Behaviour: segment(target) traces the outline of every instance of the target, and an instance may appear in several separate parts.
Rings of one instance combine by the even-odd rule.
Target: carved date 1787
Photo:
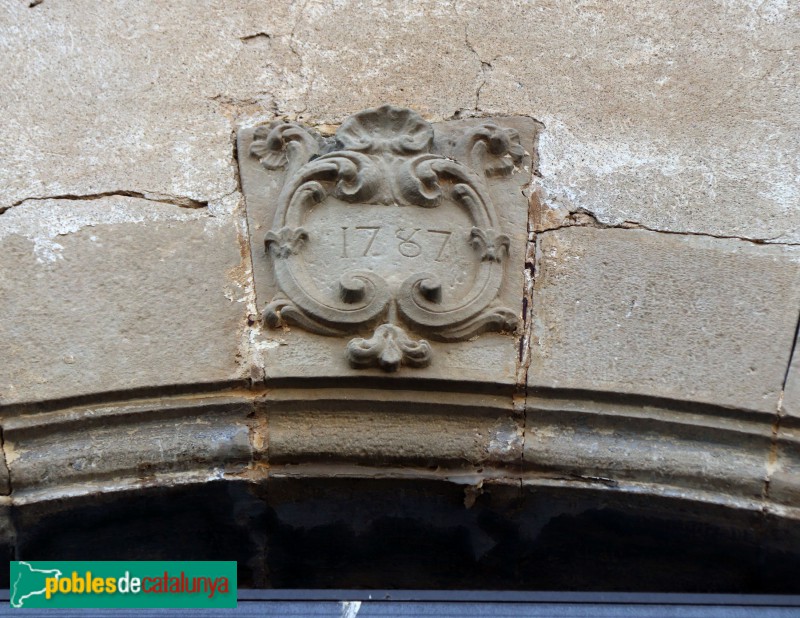
[[[487,177],[509,175],[526,155],[516,131],[489,122],[467,129],[454,146],[454,159],[433,153],[433,127],[412,110],[385,106],[353,115],[343,123],[333,140],[321,139],[297,124],[280,121],[256,129],[249,153],[270,170],[285,168],[285,175],[271,229],[264,238],[280,292],[265,308],[262,319],[269,328],[291,323],[317,334],[350,338],[344,351],[353,368],[377,367],[392,372],[401,366],[424,367],[433,362],[430,342],[411,333],[442,342],[464,341],[488,330],[514,332],[518,321],[516,312],[494,304],[502,284],[510,242],[501,225],[487,186]]]

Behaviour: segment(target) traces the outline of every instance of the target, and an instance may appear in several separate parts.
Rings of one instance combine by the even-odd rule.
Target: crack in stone
[[[0,452],[2,452],[2,460],[5,465],[5,472],[7,476],[7,482],[8,494],[0,494],[1,495],[11,495],[12,491],[12,482],[10,469],[8,465],[8,458],[7,453],[5,447],[5,443],[3,429],[0,425]]]
[[[779,445],[778,442],[782,420],[786,414],[783,403],[793,361],[797,352],[798,342],[798,338],[800,338],[800,314],[799,312],[787,366],[783,379],[781,393],[779,397],[775,418],[772,427],[771,441],[766,466],[766,472],[764,480],[764,485],[762,489],[762,500],[765,502],[764,509],[766,509],[766,503],[770,498],[769,494],[770,488],[771,478],[777,463]]]
[[[256,92],[253,96],[246,98],[242,98],[230,97],[222,94],[218,94],[208,99],[221,105],[242,106],[259,104],[256,96],[268,94],[265,92]]]
[[[476,98],[474,108],[476,112],[480,111],[480,98],[481,92],[487,81],[486,76],[486,71],[492,67],[491,63],[484,61],[470,41],[468,33],[468,24],[465,24],[464,29],[465,33],[464,36],[465,44],[470,51],[474,54],[480,65],[479,69],[479,73],[482,77],[482,81],[477,88],[476,93]],[[476,80],[478,76],[476,73]]]
[[[526,261],[524,270],[523,297],[523,332],[520,339],[520,367],[517,377],[517,391],[521,400],[522,408],[521,412],[522,432],[521,447],[519,460],[520,474],[519,482],[521,492],[523,485],[523,475],[525,468],[525,449],[528,428],[527,424],[528,376],[531,360],[531,349],[530,351],[533,316],[533,292],[536,274],[535,263],[530,260],[530,256],[535,254],[537,240],[534,235],[528,234],[526,242]]]
[[[590,227],[598,229],[629,229],[650,231],[655,233],[685,236],[694,236],[719,239],[737,240],[759,245],[774,246],[800,246],[800,243],[786,242],[778,242],[776,237],[762,239],[743,236],[716,234],[705,232],[667,230],[650,227],[635,221],[626,220],[617,224],[610,224],[602,222],[590,211],[584,208],[580,208],[569,214],[561,224],[547,227],[535,231],[536,235],[572,227]]]
[[[289,37],[288,46],[293,55],[297,58],[300,65],[298,73],[301,77],[305,77],[305,61],[303,57],[297,49],[295,44],[296,36],[296,31],[301,21],[310,0],[305,0],[300,8],[298,12],[298,16],[293,25]],[[308,108],[315,75],[312,75],[311,80],[305,91],[303,109],[298,112],[298,115],[304,113]]]
[[[245,199],[240,201],[240,234],[242,235],[244,250],[250,273],[248,284],[250,288],[249,293],[247,324],[244,329],[243,340],[243,346],[246,350],[245,362],[251,388],[255,387],[255,382],[263,380],[263,368],[259,367],[255,361],[256,355],[255,342],[253,338],[255,325],[258,321],[257,317],[258,311],[254,274],[255,270],[251,240],[251,232]],[[232,163],[235,176],[236,190],[243,198],[243,193],[239,159],[239,155],[236,130],[232,126],[231,131],[232,153]]]
[[[524,381],[527,385],[527,374],[530,362],[530,342],[532,330],[533,289],[536,274],[535,263],[536,244],[537,240],[532,228],[534,202],[528,199],[528,216],[525,253],[522,312],[523,332],[521,337],[519,354],[520,370],[518,377],[518,383]],[[536,153],[531,153],[531,169],[530,180],[521,190],[523,196],[527,197],[535,176],[535,163]]]
[[[521,391],[522,405],[522,441],[520,457],[520,467],[519,490],[522,495],[524,485],[525,457],[525,449],[528,428],[527,423],[527,402],[529,393],[528,384],[528,376],[531,360],[531,342],[533,330],[534,289],[537,272],[535,265],[536,248],[538,240],[533,232],[534,210],[536,206],[535,200],[530,199],[531,191],[534,181],[539,175],[538,167],[539,157],[539,141],[538,137],[545,129],[544,124],[534,118],[531,118],[537,126],[535,139],[530,156],[530,176],[527,183],[521,188],[522,195],[528,199],[528,209],[523,288],[523,306],[522,310],[523,328],[520,343],[520,368],[517,378],[517,391]]]
[[[101,199],[109,197],[132,197],[154,202],[168,204],[183,208],[196,209],[208,207],[210,201],[201,201],[186,197],[173,196],[151,193],[144,193],[136,191],[122,190],[82,195],[78,194],[64,194],[44,196],[34,196],[25,198],[17,201],[6,207],[0,207],[0,215],[15,207],[19,206],[30,201],[61,200],[88,201]],[[221,200],[231,194],[230,193],[222,196]]]
[[[800,314],[799,312],[791,349],[789,357],[789,361],[784,377],[782,387],[782,391],[786,389],[789,377],[793,359],[797,350],[798,340],[800,337]]]
[[[261,31],[250,35],[239,37],[239,40],[245,43],[250,43],[257,42],[263,40],[268,41],[272,39],[272,35],[266,32]]]

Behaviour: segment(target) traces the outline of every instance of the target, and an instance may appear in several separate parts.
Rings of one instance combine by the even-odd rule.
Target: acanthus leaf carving
[[[325,145],[300,126],[281,122],[257,129],[249,152],[268,168],[286,164],[286,176],[277,204],[271,230],[265,236],[265,248],[273,258],[273,268],[280,293],[263,312],[263,324],[274,329],[290,323],[323,336],[357,335],[346,345],[346,357],[353,368],[375,367],[392,372],[403,366],[420,368],[431,364],[434,351],[426,339],[413,339],[406,330],[422,333],[431,339],[444,342],[466,341],[488,331],[514,333],[520,320],[515,311],[494,305],[501,288],[511,241],[503,232],[486,184],[487,178],[512,172],[526,154],[515,131],[489,122],[468,130],[455,145],[456,159],[433,152],[433,127],[412,110],[385,106],[358,113],[344,121],[333,141]],[[337,272],[337,284],[324,276],[321,272]],[[388,221],[397,221],[393,230],[381,235]],[[418,223],[426,212],[432,212],[428,224]],[[461,273],[455,282],[451,280],[455,269]],[[394,258],[387,255],[394,241]],[[407,270],[396,271],[399,263]]]
[[[499,233],[492,229],[483,230],[474,226],[470,233],[470,242],[480,253],[481,261],[488,261],[501,262],[504,256],[507,255],[510,245],[510,240],[507,235]]]
[[[348,118],[337,132],[336,138],[342,149],[370,153],[390,152],[403,155],[408,155],[429,151],[433,140],[433,128],[412,110],[385,105],[378,108],[369,109]]]
[[[516,167],[521,166],[526,153],[520,142],[518,133],[515,129],[499,127],[495,122],[488,122],[480,126],[467,131],[458,142],[456,146],[456,159],[464,162],[476,171],[483,172],[487,177],[511,175]]]
[[[274,170],[279,169],[289,164],[291,168],[295,169],[306,162],[314,155],[319,153],[319,145],[315,138],[304,129],[297,124],[280,121],[276,121],[267,126],[258,127],[255,131],[253,141],[250,147],[250,156],[255,156],[266,169]]]
[[[289,256],[298,254],[302,246],[309,239],[308,232],[302,228],[295,228],[284,227],[277,231],[270,231],[265,234],[264,242],[266,251],[276,258],[285,258]]]

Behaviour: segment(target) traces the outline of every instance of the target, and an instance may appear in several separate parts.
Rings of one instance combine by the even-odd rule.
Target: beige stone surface
[[[162,12],[154,5],[137,10],[134,5],[43,3],[29,10],[28,3],[11,1],[0,8],[3,48],[3,92],[0,105],[4,120],[0,134],[0,146],[4,153],[0,184],[3,188],[0,209],[27,198],[129,191],[184,197],[202,201],[218,198],[235,190],[228,122],[213,101],[194,85],[198,72],[210,71],[205,62],[196,62],[196,57],[206,55],[208,64],[223,70],[224,51],[195,45],[207,32],[187,25],[196,13],[188,4]]]
[[[775,414],[793,341],[800,298],[800,254],[796,248],[764,246],[746,242],[628,230],[571,227],[538,235],[537,274],[533,297],[533,329],[528,383],[532,386],[622,392],[709,403]]]
[[[798,333],[798,340],[795,341],[794,353],[786,377],[785,386],[783,395],[782,408],[783,412],[794,419],[800,418],[800,347],[798,344],[800,341],[800,333]]]
[[[796,242],[800,239],[800,212],[798,205],[798,97],[796,59],[800,22],[797,5],[784,2],[650,2],[635,7],[623,2],[571,2],[567,0],[526,5],[482,6],[463,10],[470,18],[469,34],[479,55],[493,65],[485,71],[487,81],[480,94],[481,109],[510,106],[527,109],[547,126],[541,141],[541,188],[545,205],[556,211],[586,209],[610,225],[632,220],[651,228]]]
[[[0,168],[0,209],[28,197],[130,190],[206,201],[236,190],[231,147],[232,120],[251,114],[262,120],[281,113],[313,122],[336,123],[355,111],[386,102],[413,107],[435,120],[468,113],[531,115],[546,124],[541,143],[541,198],[557,221],[570,210],[585,209],[611,225],[628,220],[659,229],[800,242],[798,195],[798,130],[797,45],[800,20],[796,4],[777,0],[680,3],[662,0],[631,9],[629,3],[557,0],[495,4],[478,2],[265,2],[137,2],[105,3],[47,0],[29,9],[26,2],[8,0],[0,8],[0,38],[3,50],[0,142],[5,162]]]
[[[133,198],[121,197],[84,201],[62,200],[32,201],[6,212],[0,219],[0,339],[0,404],[45,400],[106,391],[236,379],[242,374],[240,353],[248,303],[244,270],[249,260],[242,254],[237,220],[220,209],[190,209]]]

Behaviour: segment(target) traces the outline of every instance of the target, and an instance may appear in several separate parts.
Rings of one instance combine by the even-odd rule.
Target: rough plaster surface
[[[568,211],[587,209],[607,224],[635,221],[652,228],[800,243],[798,128],[797,47],[800,25],[797,5],[784,0],[681,3],[658,1],[630,9],[629,3],[553,1],[488,4],[476,2],[249,2],[233,5],[222,1],[170,3],[88,3],[47,0],[29,9],[26,1],[6,0],[0,9],[4,91],[0,143],[5,158],[0,175],[0,210],[27,197],[134,190],[208,201],[235,190],[229,122],[243,114],[266,118],[282,113],[314,123],[335,123],[357,110],[387,102],[415,108],[434,120],[467,113],[531,115],[546,124],[541,146],[541,198],[558,219]]]
[[[633,230],[570,227],[541,234],[538,241],[531,344],[531,362],[527,378],[530,386],[608,391],[664,397],[776,413],[792,346],[800,296],[800,249],[793,247],[768,247],[736,240],[724,240]]]
[[[0,229],[0,314],[4,315],[0,325],[0,404],[36,401],[108,391],[186,383],[234,380],[241,372],[237,358],[246,314],[247,296],[240,279],[243,265],[238,228],[233,218],[125,196],[82,202],[70,200],[31,201],[5,214]]]

